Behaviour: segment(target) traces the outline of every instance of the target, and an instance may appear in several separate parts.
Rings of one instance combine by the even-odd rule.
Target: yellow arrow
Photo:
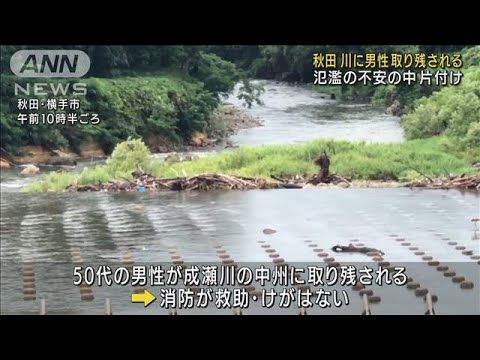
[[[144,293],[137,294],[135,293],[132,294],[131,299],[132,303],[144,303],[144,307],[146,307],[155,300],[156,300],[156,297],[151,293],[147,290],[145,288]]]

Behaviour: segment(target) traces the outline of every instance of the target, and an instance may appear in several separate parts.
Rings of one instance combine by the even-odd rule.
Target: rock
[[[283,72],[278,76],[277,74],[277,77],[280,81],[285,82],[291,82],[295,80],[295,73],[291,72]]]
[[[264,234],[269,235],[276,233],[276,230],[269,228],[265,228],[263,231]]]
[[[399,116],[400,114],[400,102],[397,100],[395,100],[386,110],[387,114],[394,116]]]
[[[78,159],[78,155],[70,149],[58,149],[49,151],[39,146],[26,146],[21,148],[20,152],[22,152],[20,156],[15,157],[14,161],[20,164],[33,164],[38,165],[38,164],[54,166],[72,166],[76,165],[76,160]]]
[[[2,159],[0,159],[0,169],[3,169],[10,168],[10,164],[6,161]]]
[[[338,187],[334,184],[328,183],[319,183],[315,186],[321,188],[335,188]]]
[[[207,135],[204,133],[199,132],[195,132],[192,137],[190,142],[192,146],[201,147],[206,146],[209,144],[209,140],[207,139]]]
[[[177,153],[171,153],[165,157],[165,162],[169,163],[173,163],[181,161],[180,160],[180,158]]]
[[[76,165],[76,161],[79,157],[78,154],[67,148],[53,150],[51,151],[43,148],[39,146],[25,146],[20,149],[20,155],[13,158],[13,160],[7,160],[10,162],[21,164],[33,164],[37,165],[39,164],[55,166],[71,166]]]
[[[196,138],[192,138],[191,140],[191,144],[194,146],[200,147],[201,145],[202,147],[202,141],[200,139]]]
[[[121,182],[118,184],[118,188],[121,190],[125,190],[129,188],[130,184],[129,182],[125,181],[126,182]]]
[[[77,164],[77,162],[75,158],[73,157],[63,157],[55,156],[46,161],[46,165],[57,166],[76,166]]]
[[[181,160],[184,161],[192,161],[193,159],[192,155],[187,155]]]
[[[76,158],[77,156],[75,153],[67,149],[57,149],[52,151],[55,155],[59,157],[59,158],[68,159]]]
[[[15,162],[14,157],[2,147],[0,145],[0,160],[6,161],[6,162],[10,164],[14,164]]]
[[[105,153],[100,145],[92,139],[89,139],[81,144],[79,147],[79,152],[82,157],[89,158],[103,158],[105,157]]]
[[[27,164],[23,170],[22,170],[20,174],[23,175],[28,176],[36,174],[41,170],[36,166],[32,164]]]
[[[20,155],[13,158],[14,162],[18,164],[31,164],[46,163],[51,157],[51,152],[46,150],[39,146],[28,145],[30,146],[25,146],[20,148]]]

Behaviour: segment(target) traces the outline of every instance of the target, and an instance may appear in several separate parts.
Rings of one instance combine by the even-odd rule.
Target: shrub
[[[130,177],[130,173],[138,169],[142,169],[146,171],[150,170],[151,165],[150,152],[148,148],[141,139],[128,139],[128,140],[118,144],[116,146],[110,157],[106,160],[106,171],[114,177],[117,178],[120,176],[126,176]]]
[[[475,148],[478,150],[480,149],[480,121],[476,121],[471,123],[467,132],[465,139],[465,143],[468,147]]]
[[[414,111],[403,118],[403,124],[407,139],[424,138],[444,133],[459,140],[466,137],[472,123],[477,123],[480,119],[480,67],[474,66],[464,71],[464,77],[460,85],[446,87],[427,98],[421,98],[415,104]],[[473,134],[477,133],[473,130]]]

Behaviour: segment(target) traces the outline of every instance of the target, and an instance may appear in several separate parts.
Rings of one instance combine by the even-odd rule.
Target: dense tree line
[[[418,52],[433,53],[457,52],[465,47],[460,45],[442,46],[419,46],[387,45],[371,46],[355,45],[349,46],[315,45],[309,46],[277,45],[187,46],[180,45],[152,46],[95,45],[37,46],[1,46],[0,66],[2,79],[0,84],[1,146],[9,150],[14,150],[20,146],[34,144],[50,147],[65,146],[75,147],[87,137],[95,137],[108,152],[119,142],[131,136],[144,137],[148,134],[157,134],[178,141],[189,138],[194,131],[202,131],[208,126],[209,116],[219,103],[221,96],[231,92],[238,81],[244,79],[243,92],[240,96],[249,104],[257,100],[261,90],[248,82],[246,78],[258,78],[307,83],[313,83],[312,57],[314,53],[381,53],[414,53]],[[91,58],[91,68],[85,79],[89,87],[85,107],[101,114],[103,121],[99,126],[37,126],[21,125],[16,121],[17,109],[16,98],[13,92],[13,83],[26,81],[12,75],[9,68],[10,56],[18,50],[35,48],[66,49],[79,49],[85,51]],[[430,86],[409,86],[400,85],[391,87],[351,86],[338,87],[334,90],[345,97],[374,99],[379,105],[387,106],[397,99],[406,111],[422,108],[425,115],[424,103],[415,103],[416,99],[431,95],[437,88]],[[423,137],[427,134],[438,134],[442,128],[436,125],[428,126],[427,132],[413,129],[414,124],[425,126],[424,120],[412,116],[406,123],[408,137]],[[480,51],[477,47],[464,50],[465,67],[476,66],[480,63]],[[474,113],[462,133],[475,137],[478,132]],[[435,96],[436,106],[444,106],[439,103],[451,95],[458,99],[460,93],[450,90],[444,93],[449,96]],[[475,79],[462,93],[471,97],[479,95],[469,88],[478,86]],[[464,102],[459,100],[459,104],[472,104],[475,99]],[[433,105],[429,105],[429,114],[433,114]],[[479,72],[471,72],[472,79]],[[52,80],[61,83],[67,80]],[[443,128],[448,128],[443,120]]]
[[[208,50],[219,55],[226,60],[234,62],[237,66],[248,72],[250,76],[257,78],[265,78],[281,80],[304,82],[307,83],[313,81],[312,68],[312,64],[313,54],[318,53],[379,53],[417,53],[421,52],[428,53],[449,53],[463,49],[466,46],[460,45],[423,45],[419,46],[401,45],[315,45],[308,46],[302,45],[241,45],[225,46],[210,46]]]
[[[188,140],[194,131],[204,131],[208,124],[211,114],[219,104],[221,96],[230,92],[242,77],[245,82],[243,97],[247,103],[255,101],[254,90],[233,63],[224,60],[216,54],[207,52],[205,47],[194,46],[97,46],[2,46],[0,60],[2,79],[0,86],[1,146],[11,152],[24,145],[39,145],[51,148],[62,146],[76,148],[87,136],[98,140],[107,152],[111,151],[117,142],[124,140],[131,136],[159,135],[171,141]],[[36,125],[20,124],[17,120],[17,98],[14,94],[14,83],[23,85],[29,80],[11,75],[9,64],[11,55],[22,48],[79,49],[84,51],[91,57],[91,67],[87,77],[80,80],[88,84],[88,95],[82,103],[82,111],[89,110],[99,114],[103,121],[98,125]],[[48,79],[49,83],[61,84],[78,82],[78,79]]]
[[[8,45],[1,48],[0,64],[3,75],[10,73],[9,64],[11,55],[20,49],[76,49],[84,51],[90,56],[91,66],[87,76],[91,77],[110,78],[124,76],[158,75],[175,73],[184,76],[190,76],[197,80],[205,82],[206,87],[210,92],[225,93],[232,89],[232,83],[239,81],[240,73],[231,62],[222,60],[219,56],[207,51],[207,46],[181,46],[167,45],[163,46],[135,45],[128,46],[120,45],[113,45],[45,46],[40,45],[30,46],[18,46]]]
[[[154,45],[89,45],[67,46],[2,46],[0,62],[4,74],[9,67],[10,56],[16,51],[23,48],[30,49],[38,48],[65,49],[79,49],[84,51],[90,56],[92,65],[88,75],[92,77],[112,77],[129,75],[160,74],[166,71],[175,71],[202,80],[211,75],[204,70],[208,63],[226,60],[223,64],[225,70],[238,77],[238,70],[242,70],[251,77],[304,82],[312,82],[312,57],[314,53],[366,53],[370,52],[401,53],[409,52],[440,53],[459,51],[466,46],[460,45],[423,45],[419,46],[389,45],[366,46],[362,45],[314,45],[310,46],[298,45],[232,45],[198,46],[166,45],[162,46]],[[229,91],[228,84],[216,84],[208,90],[215,91]],[[228,62],[234,63],[238,69],[228,68]]]

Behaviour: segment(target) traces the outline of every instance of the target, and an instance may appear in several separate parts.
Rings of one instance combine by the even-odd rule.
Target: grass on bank
[[[57,172],[48,174],[38,181],[26,186],[24,191],[63,191],[70,184],[96,184],[116,180],[132,179],[131,172],[140,168],[158,177],[174,177],[181,176],[185,173],[189,176],[204,173],[218,172],[235,175],[268,178],[273,174],[279,176],[312,174],[318,171],[312,160],[325,150],[331,158],[331,171],[343,176],[349,176],[354,179],[408,181],[420,177],[419,172],[431,177],[437,177],[452,174],[471,174],[476,172],[471,166],[472,158],[480,159],[480,150],[464,153],[454,151],[454,145],[444,136],[435,138],[412,140],[397,144],[369,144],[362,142],[355,142],[324,140],[317,140],[298,145],[273,145],[242,148],[224,152],[215,156],[171,164],[149,158],[148,150],[141,140],[129,140],[119,144],[106,164],[87,168],[77,175],[71,172]]]

